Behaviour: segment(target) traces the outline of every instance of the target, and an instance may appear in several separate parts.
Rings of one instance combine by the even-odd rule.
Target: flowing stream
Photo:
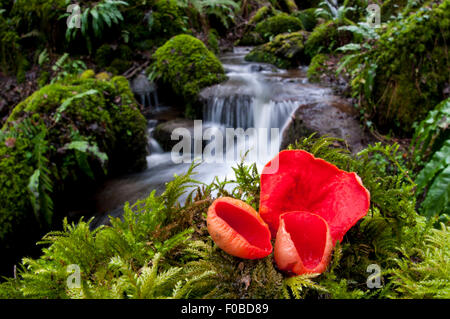
[[[232,167],[236,166],[247,150],[253,151],[257,155],[247,159],[248,163],[256,161],[259,170],[279,152],[282,133],[298,106],[334,98],[331,89],[309,84],[306,79],[306,68],[286,71],[277,69],[270,65],[244,62],[244,58],[249,48],[235,48],[233,52],[223,55],[221,59],[229,79],[225,82],[205,89],[200,93],[204,103],[203,128],[208,128],[215,141],[226,135],[227,128],[241,128],[245,130],[252,128],[244,139],[233,139],[232,148],[223,148],[223,159],[232,150],[234,157],[220,163],[216,162],[210,163],[203,161],[196,170],[195,179],[205,183],[211,183],[217,175],[220,180],[234,178]],[[92,225],[94,227],[107,222],[109,216],[120,216],[124,202],[128,201],[132,203],[141,198],[145,198],[154,188],[159,195],[163,191],[166,183],[173,179],[174,174],[180,175],[186,172],[190,164],[186,163],[174,164],[171,152],[164,152],[156,140],[151,135],[158,121],[154,119],[149,119],[149,146],[150,154],[147,158],[148,167],[145,171],[107,181],[95,196],[97,214]],[[278,129],[278,134],[271,134],[271,128]],[[154,112],[164,111],[164,106]],[[267,134],[260,134],[266,129]],[[223,145],[228,146],[225,139]],[[216,149],[212,154],[218,154]]]

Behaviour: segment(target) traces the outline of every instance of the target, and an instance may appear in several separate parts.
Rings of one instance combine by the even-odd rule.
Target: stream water
[[[256,160],[259,170],[278,153],[281,141],[282,132],[299,106],[335,99],[331,89],[307,83],[306,68],[286,71],[277,69],[270,65],[245,62],[244,57],[250,48],[235,48],[234,51],[223,55],[221,59],[229,79],[225,82],[205,89],[200,93],[204,101],[203,120],[204,126],[225,134],[226,128],[259,129],[279,129],[278,136],[270,134],[251,134],[243,141],[233,143],[234,158],[223,163],[210,163],[202,162],[196,171],[194,179],[210,184],[217,175],[221,180],[234,178],[233,169],[241,159],[241,155],[259,145],[266,147],[258,151],[257,156],[249,159],[250,162]],[[154,119],[149,119],[149,144],[150,154],[147,158],[148,167],[145,171],[107,181],[95,196],[97,214],[91,226],[95,227],[108,222],[108,216],[121,216],[124,201],[132,203],[139,199],[144,198],[154,189],[159,194],[163,191],[166,183],[173,179],[174,174],[180,175],[186,172],[190,163],[174,164],[170,152],[164,152],[156,140],[151,135],[158,121]],[[167,109],[163,107],[154,110],[154,115]],[[224,154],[230,152],[230,149],[225,149]]]

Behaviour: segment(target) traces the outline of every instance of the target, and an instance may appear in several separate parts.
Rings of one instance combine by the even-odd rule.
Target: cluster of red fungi
[[[257,259],[266,257],[274,251],[274,257],[279,269],[290,274],[299,275],[307,273],[321,273],[326,270],[334,246],[356,222],[367,214],[370,203],[370,193],[362,184],[360,177],[355,173],[346,172],[327,162],[301,150],[287,150],[281,152],[263,168],[261,179],[260,208],[259,213],[248,204],[240,200],[228,197],[222,197],[215,200],[208,210],[207,221],[208,230],[215,243],[228,254],[245,259]],[[279,169],[274,173],[272,164],[275,160]],[[274,249],[271,243],[271,237],[276,238]]]

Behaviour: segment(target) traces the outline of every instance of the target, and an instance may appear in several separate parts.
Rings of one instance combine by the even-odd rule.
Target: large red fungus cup
[[[207,225],[208,231],[215,243],[222,249],[229,254],[238,257],[248,259],[257,259],[266,257],[272,252],[271,237],[270,231],[267,225],[255,210],[251,206],[240,200],[228,197],[223,197],[214,201],[208,210],[207,217]]]
[[[370,203],[370,194],[357,174],[346,172],[323,160],[315,157],[306,151],[298,150],[286,150],[279,153],[272,161],[278,161],[278,171],[274,173],[267,173],[266,167],[271,167],[270,161],[263,170],[261,176],[260,215],[269,226],[274,237],[278,229],[280,215],[285,212],[296,211],[313,212],[325,219],[329,226],[331,236],[334,244],[337,240],[341,241],[346,232],[360,219],[367,214]]]
[[[280,222],[275,244],[274,255],[275,260],[279,269],[289,273],[299,275],[307,273],[321,273],[325,271],[329,262],[333,246],[330,230],[326,221],[318,215],[306,212],[289,212],[280,215]]]

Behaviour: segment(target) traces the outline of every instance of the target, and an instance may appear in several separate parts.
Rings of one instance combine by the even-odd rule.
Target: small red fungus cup
[[[326,221],[318,215],[312,213],[300,211],[283,213],[280,217],[279,229],[277,233],[274,251],[274,257],[279,269],[288,273],[298,275],[309,273],[321,273],[325,271],[329,262],[333,247],[333,243],[329,227]]]
[[[210,235],[217,246],[229,254],[238,257],[248,259],[257,259],[266,257],[272,252],[271,237],[270,231],[267,225],[255,210],[248,204],[240,200],[228,197],[223,197],[215,200],[208,210],[207,217],[207,227]]]

